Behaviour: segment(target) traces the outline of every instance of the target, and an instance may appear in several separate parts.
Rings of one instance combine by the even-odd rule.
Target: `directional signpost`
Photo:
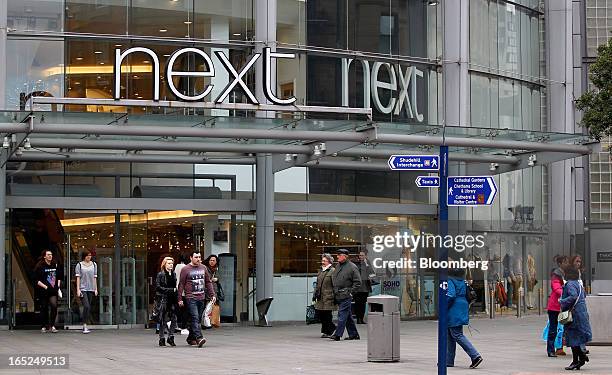
[[[439,171],[439,155],[393,155],[388,159],[388,164],[391,170],[408,170],[431,171]]]
[[[498,189],[492,176],[454,176],[448,178],[447,196],[447,206],[474,206],[491,205],[497,193]]]
[[[440,185],[440,178],[437,176],[420,176],[415,179],[415,182],[417,186],[417,187],[424,188],[428,188],[439,187]]]

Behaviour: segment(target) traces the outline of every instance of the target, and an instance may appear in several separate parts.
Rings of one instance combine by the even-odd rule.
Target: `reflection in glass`
[[[63,23],[63,0],[57,0],[37,1],[35,0],[8,0],[7,9],[7,26],[9,30],[22,31],[62,31]]]
[[[65,7],[65,30],[72,32],[82,32],[100,34],[127,34],[127,13],[129,0],[66,0]]]

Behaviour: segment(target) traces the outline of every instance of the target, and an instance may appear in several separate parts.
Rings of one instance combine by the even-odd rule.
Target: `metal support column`
[[[268,326],[269,324],[266,316],[273,297],[274,246],[274,175],[271,154],[258,154],[256,158],[256,275],[256,297],[258,314],[259,318],[257,324],[261,326]]]
[[[439,270],[438,307],[438,313],[439,317],[438,326],[438,375],[447,375],[446,361],[447,351],[447,333],[448,329],[447,302],[447,270],[441,267]],[[439,233],[443,238],[448,232],[448,216],[447,195],[448,159],[448,146],[440,146],[440,166],[439,175],[440,179],[439,196]],[[439,259],[442,263],[448,260],[448,250],[442,243],[438,249]]]
[[[6,229],[6,162],[8,155],[8,150],[1,149],[0,154],[0,321],[4,319],[6,315],[5,313],[7,305],[6,298],[6,276],[7,278],[6,269]]]
[[[120,313],[121,295],[122,291],[120,286],[121,278],[120,271],[121,273],[121,227],[120,214],[118,211],[115,215],[115,224],[114,243],[115,249],[114,254],[113,269],[114,269],[112,277],[113,283],[114,285],[112,289],[115,293],[114,298],[114,310],[113,314],[115,318],[115,324],[119,325],[119,324],[123,323],[119,321],[120,317]]]

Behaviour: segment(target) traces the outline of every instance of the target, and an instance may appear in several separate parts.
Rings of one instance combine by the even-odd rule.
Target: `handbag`
[[[150,318],[151,320],[159,322],[160,318],[161,302],[160,300],[156,298],[154,302],[153,307],[151,311]]]
[[[306,309],[306,324],[314,324],[321,323],[314,305],[308,305]]]
[[[572,323],[573,319],[572,312],[575,307],[577,304],[581,296],[582,292],[582,287],[580,287],[580,291],[578,297],[577,297],[575,302],[571,309],[564,311],[560,312],[559,316],[558,317],[558,322],[561,324],[565,325],[571,323]]]

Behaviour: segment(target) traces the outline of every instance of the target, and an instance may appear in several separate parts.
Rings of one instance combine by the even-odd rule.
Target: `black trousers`
[[[41,318],[42,322],[41,326],[48,329],[55,325],[55,323],[57,316],[57,295],[43,295],[41,298]]]
[[[555,353],[555,342],[557,334],[558,324],[558,319],[559,311],[552,311],[548,310],[549,323],[549,327],[547,341],[547,353]]]
[[[585,363],[587,358],[586,354],[582,349],[580,346],[574,346],[570,348],[572,349],[573,359],[572,363]]]
[[[331,335],[335,332],[337,326],[333,323],[332,312],[331,310],[317,310],[317,313],[321,322],[321,332],[322,334]]]
[[[367,299],[369,294],[368,292],[359,292],[354,294],[354,311],[357,321],[359,322],[363,321],[364,315],[365,315]]]

